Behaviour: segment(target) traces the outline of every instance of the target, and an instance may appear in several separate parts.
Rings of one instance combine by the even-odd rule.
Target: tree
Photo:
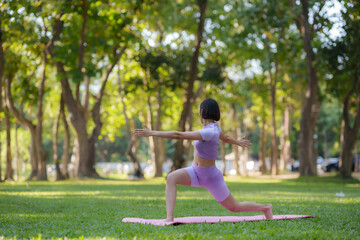
[[[162,127],[162,123],[161,119],[162,113],[162,107],[164,91],[163,89],[167,89],[167,80],[161,73],[162,68],[168,68],[168,60],[165,52],[159,46],[156,51],[160,51],[158,54],[150,50],[146,50],[143,54],[141,54],[138,58],[140,65],[144,72],[144,85],[146,86],[147,102],[147,123],[153,130],[160,131]],[[154,177],[162,177],[162,166],[165,160],[166,154],[165,156],[164,140],[160,138],[151,137],[148,139],[151,155],[152,164],[154,169]],[[152,99],[155,98],[155,105],[152,100]]]
[[[64,98],[63,100],[63,95],[61,92],[59,111],[54,123],[53,130],[53,161],[55,162],[56,172],[56,180],[62,180],[67,179],[69,178],[68,165],[69,160],[70,142],[70,132],[66,117]],[[61,159],[62,164],[62,168],[60,168],[60,163],[58,155],[58,136],[59,124],[60,120],[62,120],[64,127],[64,138],[63,151]]]
[[[110,74],[124,52],[126,48],[126,42],[132,35],[125,31],[125,27],[131,23],[133,18],[132,12],[136,12],[141,5],[139,2],[126,6],[128,11],[123,14],[116,12],[121,6],[114,2],[112,8],[99,14],[99,10],[97,4],[90,4],[85,0],[83,0],[80,6],[70,6],[68,2],[63,6],[61,12],[57,16],[54,22],[53,33],[53,39],[48,45],[48,50],[54,61],[60,78],[64,94],[64,100],[71,115],[71,122],[76,132],[75,152],[76,156],[75,169],[75,177],[99,177],[95,169],[95,146],[101,131],[102,123],[100,117],[100,108],[106,85]],[[101,73],[101,86],[99,91],[95,96],[95,102],[91,111],[89,109],[89,103],[90,95],[89,88],[91,79],[96,73],[95,69]],[[87,42],[96,46],[100,37],[98,32],[107,27],[106,36],[100,36],[106,38],[109,42],[99,41],[101,44],[96,47],[97,51],[96,54],[86,51]],[[55,42],[59,41],[68,44],[68,48],[72,49],[74,37],[79,39],[79,48],[71,56],[66,55],[67,49],[66,45],[62,47],[55,47]],[[90,112],[94,125],[89,137],[87,130]],[[72,80],[76,85],[76,89],[74,94],[69,80]],[[75,21],[79,16],[82,22],[81,26],[76,26]],[[85,89],[80,99],[80,88],[82,82]],[[113,21],[113,19],[121,17],[121,25]],[[72,35],[78,31],[71,28],[72,26],[76,29],[80,30],[80,36]],[[82,10],[80,14],[76,12],[77,7]],[[64,25],[65,21],[70,24],[70,28]],[[85,33],[87,28],[89,28],[89,32]],[[70,72],[65,69],[70,67]],[[121,31],[124,35],[119,35]],[[62,40],[59,38],[63,34]],[[95,55],[98,59],[93,59]],[[97,69],[99,63],[99,69]]]
[[[197,29],[195,41],[195,48],[192,56],[189,73],[189,77],[187,82],[187,86],[185,90],[184,102],[182,111],[179,123],[179,131],[191,131],[193,118],[192,117],[192,107],[194,103],[196,95],[194,92],[194,83],[197,77],[198,69],[198,60],[200,52],[200,49],[203,38],[204,25],[205,21],[205,16],[207,4],[207,0],[198,0],[197,3],[199,10],[200,14]],[[188,152],[185,150],[189,148],[189,143],[180,139],[177,143],[174,154],[173,161],[172,171],[180,168],[184,166]]]
[[[120,66],[119,64],[118,74],[117,78],[118,76],[119,93],[122,105],[123,110],[123,114],[125,118],[126,130],[126,134],[129,141],[128,142],[128,146],[126,152],[127,155],[130,161],[133,162],[134,166],[134,174],[137,178],[142,179],[144,178],[144,174],[137,156],[138,143],[135,134],[131,134],[131,130],[135,129],[135,121],[131,121],[128,117],[127,111],[127,107],[124,100],[125,95],[124,86],[122,83],[120,75]]]
[[[260,98],[267,101],[257,101],[254,103],[254,97],[252,104],[256,104],[267,103],[264,107],[258,110],[262,120],[258,122],[262,125],[260,133],[261,137],[260,142],[260,158],[263,163],[265,158],[266,147],[263,140],[267,134],[265,134],[264,113],[267,108],[271,108],[270,119],[271,123],[269,127],[271,134],[271,170],[272,174],[278,174],[278,154],[279,148],[278,143],[278,127],[280,122],[278,117],[282,110],[276,106],[281,105],[281,99],[284,95],[284,89],[277,90],[284,84],[284,79],[290,70],[287,63],[289,56],[296,47],[292,40],[293,34],[290,27],[292,20],[288,14],[289,8],[284,1],[273,0],[264,2],[265,1],[242,2],[238,4],[233,4],[229,14],[226,14],[225,20],[219,24],[221,28],[229,24],[234,25],[229,30],[230,39],[223,38],[231,52],[227,53],[244,69],[241,75],[249,75],[249,68],[257,70],[258,67],[250,61],[260,63],[261,73],[253,73],[253,79],[258,75],[265,75],[259,78],[264,81],[257,81],[253,80],[253,87],[248,90],[264,96]],[[269,91],[269,95],[264,91],[257,91],[258,83],[261,90],[265,87]],[[265,168],[265,162],[261,165]],[[289,143],[286,149],[288,152]],[[269,100],[264,99],[269,97]]]
[[[5,116],[6,134],[6,168],[5,173],[4,180],[12,181],[14,180],[13,175],[12,161],[11,144],[11,126],[9,109],[6,106],[5,108]]]
[[[45,88],[47,55],[43,46],[46,38],[46,27],[44,32],[44,36],[33,36],[29,33],[36,30],[31,28],[26,19],[19,15],[20,8],[29,7],[30,3],[26,2],[25,1],[24,6],[13,3],[9,3],[5,13],[8,21],[11,16],[6,14],[12,14],[17,19],[12,26],[8,25],[8,29],[13,29],[6,37],[5,42],[7,42],[8,48],[6,59],[7,59],[6,65],[7,69],[5,80],[5,95],[6,105],[11,112],[23,126],[24,126],[30,131],[32,139],[30,150],[32,169],[29,179],[35,178],[39,180],[47,180],[46,167],[46,154],[42,145],[42,128],[43,106],[43,100]],[[37,123],[33,124],[31,120],[25,117],[23,113],[16,108],[12,95],[11,88],[13,80],[19,69],[29,67],[28,61],[35,60],[22,55],[26,51],[30,54],[42,55],[42,74],[39,88],[33,88],[33,91],[37,91],[37,103],[36,119]],[[10,44],[15,41],[21,41],[17,44],[22,44],[23,48]],[[20,37],[25,29],[28,35]],[[39,69],[36,63],[34,73]],[[28,95],[31,89],[25,89],[25,90]],[[32,78],[35,74],[30,75],[32,76],[20,76],[23,77],[28,77]],[[30,81],[29,78],[23,82]]]
[[[0,18],[0,132],[2,129],[1,130],[2,123],[3,105],[3,84],[4,66],[4,61],[3,42],[3,37],[2,16],[4,15],[1,15]],[[2,144],[0,140],[0,182],[2,182],[2,178],[1,159],[1,150]]]
[[[341,155],[340,157],[341,161],[340,176],[347,178],[351,177],[351,171],[353,160],[353,150],[358,139],[358,134],[360,127],[360,81],[359,77],[360,73],[360,52],[358,49],[360,42],[359,30],[360,32],[360,4],[355,1],[345,1],[344,5],[345,9],[342,13],[342,17],[345,22],[344,29],[346,35],[333,41],[322,49],[322,53],[325,57],[325,66],[330,73],[332,73],[332,77],[329,79],[327,87],[333,95],[342,100],[343,106],[342,113],[343,127],[342,136]]]
[[[318,22],[314,20],[313,27],[309,22],[309,0],[301,0],[298,6],[295,0],[290,0],[290,5],[293,6],[297,14],[295,18],[297,27],[303,39],[306,56],[307,80],[306,91],[301,113],[301,123],[299,140],[298,144],[300,165],[300,175],[317,175],[317,170],[316,165],[317,153],[315,147],[314,133],[318,114],[321,103],[318,97],[318,80],[317,71],[315,65],[316,56],[313,50],[312,41],[314,37],[314,26]],[[320,10],[321,10],[325,3],[321,3]],[[301,12],[296,10],[301,6]]]

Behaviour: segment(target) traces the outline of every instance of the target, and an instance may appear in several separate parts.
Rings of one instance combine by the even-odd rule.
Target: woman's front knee
[[[173,173],[175,172],[171,172],[167,177],[167,184],[176,184],[176,174]]]
[[[185,171],[181,169],[170,173],[167,177],[167,184],[173,184],[171,185],[177,184],[186,185],[190,185],[190,179],[186,171]]]

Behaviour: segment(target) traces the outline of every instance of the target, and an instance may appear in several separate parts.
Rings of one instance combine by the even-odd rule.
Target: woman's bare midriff
[[[205,159],[200,157],[195,154],[195,160],[196,164],[200,167],[209,167],[215,165],[215,160],[211,160]]]

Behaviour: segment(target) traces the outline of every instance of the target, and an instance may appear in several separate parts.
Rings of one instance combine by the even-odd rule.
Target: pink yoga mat
[[[153,219],[131,218],[126,218],[122,219],[122,222],[138,223],[145,224],[149,224],[161,226],[172,225],[184,224],[191,223],[212,223],[227,222],[231,222],[236,223],[234,222],[255,221],[261,221],[266,220],[264,215],[259,215],[255,216],[197,216],[189,217],[175,218],[173,222],[166,222],[162,219]],[[315,216],[305,215],[273,215],[273,220],[283,220],[301,218],[312,218]]]

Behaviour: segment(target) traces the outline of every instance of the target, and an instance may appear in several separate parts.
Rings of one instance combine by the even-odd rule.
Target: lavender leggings
[[[213,196],[218,202],[222,202],[229,196],[230,192],[224,180],[223,176],[221,172],[215,165],[208,167],[200,167],[194,162],[192,166],[185,168],[191,179],[191,186],[196,187],[203,187],[207,189]]]

